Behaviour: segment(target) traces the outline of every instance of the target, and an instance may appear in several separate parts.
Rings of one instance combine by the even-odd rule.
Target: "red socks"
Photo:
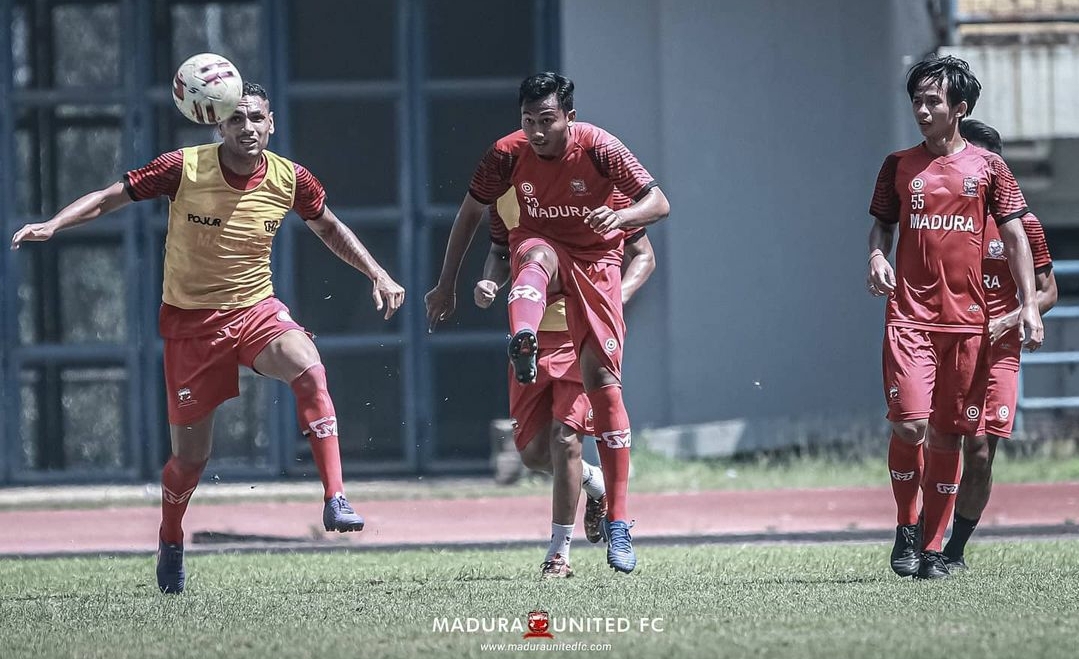
[[[309,368],[291,382],[290,386],[296,398],[297,413],[302,433],[308,438],[315,463],[318,469],[324,488],[324,497],[328,499],[338,492],[344,492],[337,425],[334,407],[328,391],[325,369],[321,363]]]
[[[162,470],[162,521],[160,529],[160,539],[169,544],[180,544],[183,540],[182,520],[194,491],[207,462],[206,460],[197,463],[185,462],[173,454]]]
[[[925,486],[923,492],[924,512],[923,547],[924,551],[941,551],[942,541],[947,525],[952,516],[960,479],[960,466],[961,454],[959,450],[949,450],[930,445],[927,451]]]
[[[915,445],[903,441],[893,433],[889,444],[888,465],[893,493],[897,507],[897,525],[912,525],[917,523],[918,515],[918,495],[921,485],[924,461],[921,443]]]
[[[608,512],[607,516],[610,521],[623,520],[628,522],[627,507],[631,436],[629,418],[622,399],[622,389],[620,385],[609,385],[594,391],[586,392],[593,409],[595,436],[602,469],[608,502]]]
[[[508,296],[508,306],[511,334],[515,334],[525,328],[535,331],[538,327],[546,309],[548,288],[550,277],[539,262],[529,261],[524,264],[518,272]]]

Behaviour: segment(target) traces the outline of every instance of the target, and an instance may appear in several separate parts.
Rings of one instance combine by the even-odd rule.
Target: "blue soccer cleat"
[[[621,520],[611,521],[604,519],[602,524],[603,536],[608,543],[607,556],[608,565],[618,572],[629,573],[636,567],[636,558],[632,543],[632,539],[629,532],[630,525]]]
[[[537,363],[538,341],[536,333],[530,329],[521,329],[509,340],[508,352],[517,382],[524,384],[533,384],[537,378]]]
[[[159,587],[162,593],[171,594],[178,594],[183,592],[185,585],[186,577],[184,563],[184,548],[182,543],[176,544],[165,543],[163,540],[159,540],[159,548],[157,554],[156,574]]]
[[[365,523],[363,517],[356,513],[343,494],[338,493],[325,502],[323,516],[325,531],[351,532],[362,531]]]

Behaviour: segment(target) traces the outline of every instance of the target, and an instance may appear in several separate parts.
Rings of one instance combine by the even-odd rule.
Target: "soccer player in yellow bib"
[[[266,92],[259,84],[245,83],[237,111],[217,126],[222,142],[177,150],[161,155],[144,167],[126,173],[123,180],[79,198],[45,223],[27,224],[14,234],[11,245],[16,250],[24,242],[48,240],[58,231],[83,224],[137,201],[167,196],[170,200],[159,329],[164,341],[164,363],[172,451],[162,473],[162,515],[157,562],[158,584],[163,593],[182,593],[185,583],[182,518],[211,452],[214,412],[221,403],[239,395],[238,366],[242,364],[262,375],[287,382],[294,393],[302,432],[309,440],[324,488],[323,524],[326,531],[362,531],[364,522],[345,499],[335,411],[327,386],[325,369],[310,335],[292,319],[286,306],[274,296],[269,263],[273,239],[287,213],[293,209],[336,256],[372,279],[374,304],[388,320],[402,305],[405,292],[377,262],[353,232],[326,206],[323,186],[307,169],[266,149],[275,124]]]

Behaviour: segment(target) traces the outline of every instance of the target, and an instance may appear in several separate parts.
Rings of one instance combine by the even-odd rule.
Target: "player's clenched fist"
[[[484,309],[489,308],[494,301],[497,295],[498,289],[496,282],[484,279],[477,282],[474,289],[474,299],[477,306]]]

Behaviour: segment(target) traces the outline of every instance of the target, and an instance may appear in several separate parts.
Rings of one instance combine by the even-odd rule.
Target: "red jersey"
[[[140,169],[128,171],[125,175],[125,188],[132,200],[139,201],[165,196],[174,201],[183,175],[183,158],[182,149],[162,154]],[[296,179],[296,192],[292,207],[303,220],[311,220],[320,217],[325,207],[325,190],[317,178],[301,165],[293,163]],[[236,174],[222,165],[221,171],[228,185],[240,191],[254,189],[264,180],[267,170],[267,161],[264,157],[254,172],[249,175]]]
[[[502,200],[489,206],[489,228],[491,242],[505,246],[509,244],[509,232],[520,225],[520,210],[516,203],[516,195],[509,195],[514,202],[506,205],[505,210],[500,211],[498,207]],[[634,202],[616,189],[613,196],[612,203],[609,207],[616,211],[632,206]],[[646,234],[645,227],[636,227],[625,230],[625,242],[629,244],[641,239]]]
[[[1011,172],[1000,156],[969,143],[958,153],[936,157],[923,144],[888,155],[879,173],[869,212],[884,224],[900,224],[896,258],[896,289],[887,304],[886,324],[930,331],[983,333],[987,324],[986,305],[982,279],[982,258],[987,218],[991,212],[997,224],[1003,224],[1029,212],[1025,200]]]
[[[989,318],[996,318],[1007,314],[1019,307],[1018,288],[1011,274],[1003,244],[995,223],[990,222],[987,227],[984,257],[982,269],[986,301]],[[1052,262],[1042,226],[1038,220],[1031,212],[1022,217],[1023,226],[1030,244],[1034,268],[1039,269],[1051,266]]]
[[[560,244],[579,259],[596,262],[617,263],[621,260],[620,249],[625,233],[619,229],[601,235],[594,232],[583,220],[591,210],[603,205],[613,208],[613,196],[616,189],[630,199],[639,200],[656,182],[630,151],[614,136],[591,124],[576,122],[569,129],[566,152],[560,157],[552,159],[541,158],[532,149],[522,129],[498,140],[486,153],[473,175],[469,191],[476,200],[485,205],[492,204],[510,188],[514,188],[520,209],[520,228],[524,234],[538,235]]]

